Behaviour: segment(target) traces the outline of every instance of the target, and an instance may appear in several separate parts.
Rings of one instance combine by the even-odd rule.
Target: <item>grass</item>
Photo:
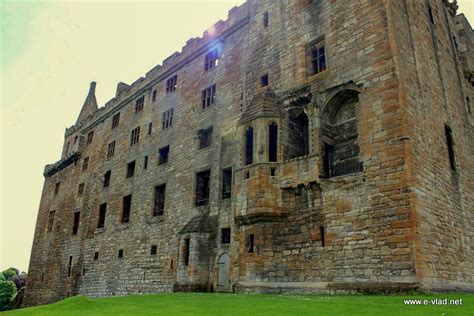
[[[136,316],[147,315],[262,315],[424,315],[465,315],[474,316],[474,294],[457,293],[428,295],[349,295],[345,296],[313,295],[300,296],[292,295],[253,295],[231,294],[187,293],[165,293],[167,294],[139,295],[93,299],[89,299],[83,296],[76,296],[53,304],[1,313],[2,316],[49,315],[132,315]],[[430,300],[437,299],[462,299],[463,303],[461,306],[442,306],[438,305],[418,306],[408,306],[403,304],[403,299],[426,299]]]

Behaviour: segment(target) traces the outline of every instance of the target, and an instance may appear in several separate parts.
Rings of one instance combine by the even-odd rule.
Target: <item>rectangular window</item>
[[[52,211],[50,211],[49,216],[47,230],[47,232],[52,232],[54,223],[55,213],[56,211],[54,210]]]
[[[248,127],[246,131],[246,139],[245,158],[245,165],[249,165],[253,163],[253,129],[252,127]]]
[[[99,206],[99,212],[98,223],[97,228],[103,228],[105,224],[106,212],[107,207],[107,203],[104,203]]]
[[[217,48],[216,48],[212,50],[205,55],[204,67],[205,71],[209,71],[211,69],[215,68],[218,64],[219,53]]]
[[[264,11],[263,18],[263,25],[264,27],[268,27],[269,23],[269,15],[267,10],[265,13]]]
[[[134,176],[135,166],[135,161],[134,161],[127,163],[127,171],[126,178],[129,178]]]
[[[110,158],[114,156],[115,148],[115,141],[112,141],[112,142],[108,144],[108,147],[107,158]]]
[[[456,164],[454,151],[452,135],[452,132],[451,128],[447,125],[445,125],[445,128],[446,144],[447,142],[449,160],[451,169],[454,171],[456,171]]]
[[[231,197],[232,179],[232,168],[227,168],[222,170],[222,199],[230,198]]]
[[[144,106],[144,98],[145,100],[144,96],[142,96],[136,100],[135,109],[135,113],[138,113],[142,111]]]
[[[325,70],[326,68],[325,49],[324,44],[324,40],[322,40],[310,46],[310,59],[311,59],[310,63],[311,67],[310,71],[310,75],[314,75],[319,73]]]
[[[87,171],[89,162],[89,157],[85,157],[83,160],[82,169],[83,173],[85,171]]]
[[[188,238],[187,237],[184,241],[183,257],[184,261],[184,265],[187,266],[189,265],[190,253],[190,239]]]
[[[160,184],[162,185],[155,186],[154,195],[154,199],[153,216],[163,215],[164,211],[165,197],[166,188],[166,184]]]
[[[262,76],[261,75],[260,82],[261,87],[263,87],[268,86],[269,82],[269,79],[268,74],[266,74]]]
[[[221,231],[221,244],[230,244],[231,236],[231,228],[222,228]]]
[[[325,228],[322,226],[320,226],[320,230],[321,244],[322,247],[325,247]]]
[[[85,183],[80,183],[78,187],[78,196],[82,196],[84,193],[85,187]]]
[[[118,259],[123,259],[124,255],[124,253],[123,249],[119,249],[118,252]]]
[[[150,251],[150,255],[156,255],[157,253],[157,245],[151,245]]]
[[[152,123],[151,121],[148,125],[148,135],[151,135],[152,133]]]
[[[156,100],[157,94],[157,90],[154,90],[152,94],[152,102],[155,102]]]
[[[110,184],[111,174],[111,170],[108,170],[108,171],[104,173],[103,184],[103,188],[105,188],[109,186]]]
[[[247,238],[247,245],[246,243],[247,248],[247,252],[250,253],[254,253],[254,234],[249,234]]]
[[[166,129],[172,126],[173,120],[173,108],[170,109],[162,113],[162,129]]]
[[[205,129],[202,129],[198,131],[199,147],[199,149],[202,149],[210,146],[212,142],[212,138],[213,128],[212,126]]]
[[[72,265],[73,257],[71,256],[69,256],[68,268],[67,277],[70,277],[72,272]]]
[[[209,196],[210,174],[210,170],[208,170],[197,173],[196,178],[196,206],[207,205],[208,205],[209,201]]]
[[[112,129],[116,128],[117,127],[118,127],[120,119],[120,113],[115,114],[112,118]]]
[[[86,144],[88,145],[92,143],[94,134],[94,131],[90,131],[87,136],[87,139]]]
[[[99,252],[95,251],[97,252],[94,252],[93,260],[98,260],[99,256]]]
[[[75,212],[74,214],[73,225],[72,234],[75,235],[78,233],[80,218],[80,212]]]
[[[169,145],[164,147],[163,147],[159,149],[159,160],[158,165],[162,165],[167,163],[168,162],[169,150]]]
[[[144,161],[143,168],[146,169],[147,169],[148,165],[148,156],[146,156],[144,157]]]
[[[177,75],[174,75],[166,81],[166,91],[167,93],[174,92],[176,90],[177,84]]]
[[[57,195],[59,193],[60,183],[61,182],[57,182],[55,185],[54,195]]]
[[[140,127],[137,127],[131,131],[130,146],[132,146],[138,143],[139,141],[140,131]]]
[[[121,223],[128,223],[130,219],[131,204],[132,200],[132,195],[128,195],[123,197],[123,209],[122,214]]]
[[[202,109],[204,109],[214,104],[215,100],[216,89],[216,85],[215,84],[203,90],[202,91]]]

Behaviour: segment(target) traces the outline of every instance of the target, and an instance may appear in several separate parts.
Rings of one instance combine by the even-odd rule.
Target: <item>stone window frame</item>
[[[106,188],[110,186],[111,174],[111,170],[108,170],[104,173],[103,178],[103,188]]]
[[[85,157],[83,160],[82,167],[82,172],[84,172],[88,170],[89,161],[89,157]]]
[[[86,145],[92,144],[93,141],[94,131],[92,130],[93,131],[89,131],[87,135]]]
[[[173,126],[173,122],[174,108],[170,108],[162,113],[162,129],[164,130],[169,128]]]
[[[77,195],[79,196],[83,196],[85,189],[85,183],[83,182],[78,185],[78,190]]]
[[[212,175],[210,166],[206,169],[200,170],[195,173],[195,206],[199,207],[200,206],[206,206],[210,204],[211,188],[211,175]],[[207,189],[204,190],[204,194],[201,188],[205,185],[206,179],[206,173],[207,175]]]
[[[167,164],[169,160],[169,150],[170,146],[168,145],[159,148],[159,152],[158,163],[159,166]]]
[[[248,254],[255,253],[255,236],[252,232],[251,234],[248,234],[246,240],[246,249]]]
[[[208,128],[198,130],[198,149],[203,149],[211,146],[212,144],[212,138],[213,130],[213,126],[206,127]]]
[[[56,210],[53,210],[49,212],[48,223],[47,227],[47,231],[48,233],[53,231],[53,228],[55,216]]]
[[[72,235],[77,235],[79,233],[80,219],[80,211],[77,211],[73,213],[73,220]]]
[[[204,58],[204,71],[207,72],[217,67],[220,56],[218,47],[216,47],[207,52]]]
[[[135,160],[128,162],[126,168],[127,166],[126,173],[126,178],[129,178],[134,177],[136,165],[136,160]]]
[[[145,101],[145,97],[143,94],[142,96],[136,99],[135,104],[135,114],[137,114],[143,111]]]
[[[56,182],[54,191],[54,195],[58,195],[60,187],[61,182]]]
[[[307,68],[308,76],[309,77],[315,76],[323,72],[328,69],[327,47],[326,40],[325,36],[321,36],[309,42],[306,49]],[[323,59],[323,63],[321,66],[321,55]],[[321,47],[323,50],[322,55],[320,51]],[[315,64],[317,61],[316,68],[315,70]],[[317,52],[315,57],[314,52]]]
[[[453,139],[453,132],[451,128],[448,124],[444,124],[445,136],[446,144],[447,148],[450,167],[453,172],[457,172],[457,166],[455,150],[455,145]]]
[[[254,129],[252,125],[250,125],[245,129],[244,138],[244,165],[250,165],[253,163],[254,145]]]
[[[95,251],[94,253],[93,260],[95,260],[95,261],[99,259],[99,251]]]
[[[152,93],[152,102],[156,102],[157,95],[157,91],[155,88]]]
[[[122,248],[120,249],[118,249],[117,255],[117,259],[118,259],[122,260],[124,257],[124,249]]]
[[[233,169],[232,167],[229,167],[222,169],[222,173],[221,171],[222,176],[221,199],[226,199],[231,198],[232,193],[233,177]]]
[[[151,245],[150,250],[150,255],[153,256],[157,255],[157,246],[158,245],[155,244]]]
[[[214,85],[209,86],[201,91],[201,105],[202,109],[205,109],[215,104],[216,94],[216,84],[212,84]]]
[[[107,210],[107,203],[105,202],[99,205],[98,219],[97,226],[98,229],[101,229],[105,227],[105,222]]]
[[[116,113],[112,118],[112,124],[111,129],[114,129],[119,126],[120,118],[120,112]]]
[[[140,126],[139,126],[135,128],[131,131],[130,142],[130,146],[131,146],[135,145],[139,143],[140,135]]]
[[[175,74],[167,79],[166,84],[166,92],[167,94],[176,91],[177,87],[177,74]]]
[[[269,75],[270,74],[267,73],[263,74],[260,78],[260,86],[261,88],[269,86]]]
[[[166,183],[162,183],[154,186],[153,195],[153,201],[152,216],[155,217],[159,216],[163,216],[164,214],[166,199]],[[161,191],[161,199],[158,199],[158,192]]]
[[[266,28],[269,26],[269,12],[267,11],[266,10],[263,14],[262,23],[263,21],[263,27]]]
[[[119,221],[123,224],[128,223],[130,222],[132,203],[133,199],[132,198],[132,194],[129,194],[122,197],[122,208],[121,221]]]
[[[221,244],[227,245],[231,243],[231,227],[225,227],[221,228]]]
[[[113,141],[108,144],[107,159],[108,159],[114,156],[115,150],[116,141],[115,140]]]

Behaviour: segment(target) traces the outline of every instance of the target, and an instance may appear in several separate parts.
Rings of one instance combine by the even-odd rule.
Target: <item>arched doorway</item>
[[[230,258],[229,256],[226,252],[220,255],[218,262],[218,278],[217,283],[218,289],[224,290],[228,289],[230,282]]]

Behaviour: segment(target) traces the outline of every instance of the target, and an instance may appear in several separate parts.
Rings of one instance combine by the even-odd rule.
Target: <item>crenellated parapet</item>
[[[76,161],[80,158],[81,154],[82,153],[77,151],[70,154],[64,158],[58,161],[53,164],[50,164],[46,165],[43,174],[46,178],[51,176],[62,170]]]

